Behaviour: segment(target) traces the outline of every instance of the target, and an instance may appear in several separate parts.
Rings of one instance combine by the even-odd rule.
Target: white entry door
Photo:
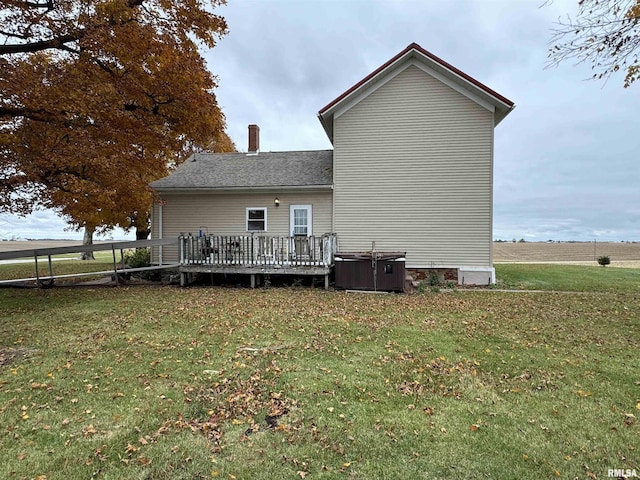
[[[312,205],[290,205],[290,228],[291,236],[300,236],[304,235],[309,236],[313,235],[312,230]]]

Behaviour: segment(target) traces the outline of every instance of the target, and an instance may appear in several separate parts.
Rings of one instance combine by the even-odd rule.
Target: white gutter
[[[241,193],[258,191],[262,193],[289,191],[311,191],[315,190],[320,191],[333,189],[333,184],[324,184],[322,185],[288,186],[287,185],[279,186],[252,186],[230,187],[152,187],[156,191],[170,194],[177,193],[235,193],[239,192]]]

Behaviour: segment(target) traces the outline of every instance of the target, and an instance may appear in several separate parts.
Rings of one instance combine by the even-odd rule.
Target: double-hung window
[[[267,231],[267,208],[261,207],[255,208],[246,208],[246,230],[250,232],[255,231]]]

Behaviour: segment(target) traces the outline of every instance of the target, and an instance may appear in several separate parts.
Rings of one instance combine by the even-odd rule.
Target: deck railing
[[[307,266],[331,266],[334,262],[334,255],[337,250],[337,238],[335,234],[324,234],[320,236],[270,236],[259,234],[237,235],[210,235],[194,236],[190,234],[179,236],[179,253],[180,263],[184,265],[272,266],[302,267]]]

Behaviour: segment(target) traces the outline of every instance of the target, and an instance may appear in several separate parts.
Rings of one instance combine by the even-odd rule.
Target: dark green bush
[[[149,248],[141,248],[133,250],[127,251],[124,256],[125,264],[130,268],[135,268],[146,267],[151,265],[151,253]]]
[[[431,270],[430,269],[428,279],[430,287],[431,286],[440,286],[442,282],[440,276],[437,271]]]
[[[609,256],[600,256],[597,260],[598,264],[604,267],[607,265],[608,265],[612,262],[611,261]]]

